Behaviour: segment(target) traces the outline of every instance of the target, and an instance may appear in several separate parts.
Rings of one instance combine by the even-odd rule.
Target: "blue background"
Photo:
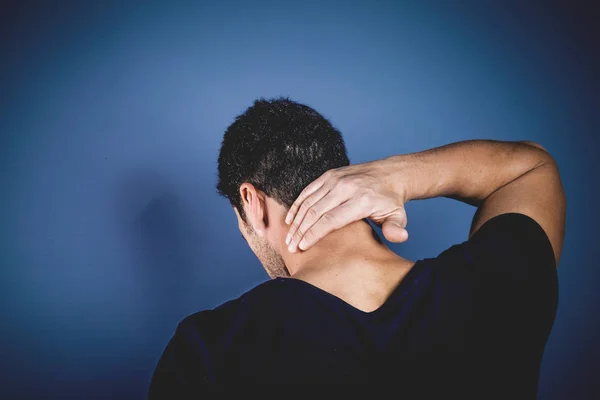
[[[533,140],[545,146],[557,159],[567,194],[567,228],[559,271],[561,303],[543,361],[539,394],[541,399],[600,398],[597,375],[600,365],[598,212],[599,93],[600,43],[592,10],[492,1],[432,2],[219,2],[111,3],[89,2],[24,4],[17,1],[1,5],[0,157],[2,190],[0,205],[1,386],[6,394],[50,398],[144,398],[155,363],[178,323],[185,315],[222,304],[269,278],[241,236],[230,204],[215,193],[216,161],[224,129],[258,96],[285,95],[316,108],[343,132],[352,164],[468,139]],[[407,204],[409,241],[391,248],[410,260],[437,256],[443,249],[466,240],[475,208],[449,199],[433,199]]]

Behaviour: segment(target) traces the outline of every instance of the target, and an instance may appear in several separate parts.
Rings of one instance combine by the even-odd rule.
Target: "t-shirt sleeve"
[[[488,220],[465,242],[458,246],[457,257],[465,275],[473,281],[476,306],[480,313],[478,323],[481,356],[495,360],[495,371],[489,371],[488,375],[502,377],[523,388],[523,393],[536,393],[537,381],[542,356],[554,322],[558,304],[558,280],[554,253],[550,242],[543,228],[533,219],[526,215],[518,213],[504,213]]]
[[[487,221],[465,242],[458,246],[461,263],[466,269],[466,273],[473,281],[480,300],[491,312],[508,313],[532,313],[547,320],[553,319],[557,307],[558,295],[557,273],[554,253],[548,237],[542,227],[532,217],[519,213],[506,213],[494,217]]]
[[[484,223],[462,247],[466,261],[473,272],[480,274],[484,280],[492,279],[501,284],[517,285],[530,283],[541,278],[550,279],[552,275],[556,275],[556,264],[553,250],[548,237],[542,227],[533,219],[525,214],[517,213],[506,213],[494,217]]]
[[[196,328],[185,320],[178,325],[175,333],[164,350],[153,373],[148,395],[148,400],[171,399],[181,399],[196,398],[210,382],[208,359],[203,341]]]

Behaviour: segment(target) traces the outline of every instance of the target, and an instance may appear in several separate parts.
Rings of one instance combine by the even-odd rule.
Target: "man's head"
[[[285,98],[258,99],[228,127],[224,135],[218,160],[218,182],[216,187],[219,194],[229,200],[237,215],[240,231],[271,277],[289,275],[277,245],[287,233],[288,228],[283,221],[289,208],[305,187],[328,170],[350,165],[344,141],[340,132],[332,126],[330,122],[312,108]]]

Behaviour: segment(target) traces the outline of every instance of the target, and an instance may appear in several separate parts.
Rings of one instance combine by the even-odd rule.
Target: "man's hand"
[[[391,174],[387,159],[383,159],[329,170],[306,187],[292,205],[286,217],[286,223],[291,225],[286,241],[292,254],[296,251],[297,245],[302,251],[307,249],[329,233],[361,219],[368,218],[382,228],[383,235],[391,242],[405,242],[408,238],[408,233],[405,228],[407,224],[407,218],[404,206],[406,199],[406,192],[399,183],[390,184]]]

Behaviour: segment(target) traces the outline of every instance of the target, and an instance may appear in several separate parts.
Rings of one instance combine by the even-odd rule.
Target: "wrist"
[[[449,186],[449,178],[451,174],[451,168],[441,168],[440,163],[425,154],[425,152],[395,155],[385,158],[386,164],[387,176],[388,184],[392,191],[405,203],[414,200],[419,200],[437,197],[446,196],[450,193]]]
[[[400,155],[393,155],[382,160],[385,172],[386,185],[396,198],[401,200],[403,204],[415,198],[415,192],[413,183],[415,173],[414,169],[415,165],[405,153]]]

